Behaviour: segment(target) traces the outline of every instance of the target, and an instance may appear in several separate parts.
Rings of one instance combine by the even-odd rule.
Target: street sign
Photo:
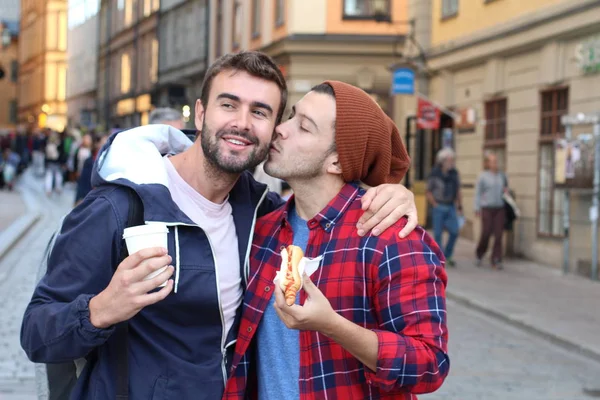
[[[413,70],[409,68],[397,68],[393,73],[392,86],[391,95],[404,94],[414,94],[415,86],[415,74]]]

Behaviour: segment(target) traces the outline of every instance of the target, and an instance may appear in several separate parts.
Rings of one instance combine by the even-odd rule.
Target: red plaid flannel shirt
[[[397,235],[407,221],[403,219],[377,237],[372,236],[358,237],[355,226],[362,213],[360,199],[365,191],[353,184],[347,184],[322,212],[308,222],[310,232],[305,257],[325,256],[320,266],[311,279],[329,300],[334,310],[349,320],[376,333],[379,341],[376,371],[371,371],[338,344],[322,334],[312,331],[300,331],[299,392],[302,399],[417,399],[414,394],[431,392],[440,387],[448,373],[447,337],[445,295],[447,279],[444,257],[438,246],[420,226],[403,240]],[[250,277],[244,300],[244,310],[230,376],[223,399],[257,398],[254,362],[254,335],[275,288],[273,280],[281,264],[280,249],[292,243],[293,233],[287,221],[288,202],[285,206],[259,219],[256,225],[250,260]],[[307,295],[302,289],[300,301],[304,303]]]

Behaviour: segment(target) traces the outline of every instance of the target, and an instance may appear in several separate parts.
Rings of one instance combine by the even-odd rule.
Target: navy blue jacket
[[[209,240],[202,229],[193,223],[174,203],[168,189],[162,156],[167,153],[178,154],[193,144],[181,131],[162,125],[151,125],[122,132],[111,137],[96,161],[92,183],[95,188],[65,219],[49,259],[47,272],[36,288],[23,320],[21,335],[22,346],[31,361],[45,363],[64,362],[86,357],[87,363],[72,394],[71,399],[113,399],[116,392],[116,358],[115,328],[98,329],[90,323],[88,305],[91,298],[107,287],[125,249],[122,238],[129,207],[126,186],[134,189],[142,200],[145,221],[166,222],[169,226],[169,252],[179,273],[177,288],[166,299],[144,309],[129,321],[129,383],[130,399],[169,399],[184,400],[219,399],[223,392],[230,359],[237,335],[239,312],[233,328],[225,333],[217,282],[219,268],[226,267],[216,265]],[[281,199],[244,172],[228,196],[238,237],[238,248],[243,284],[247,281],[247,262],[256,218],[273,210],[281,204]]]

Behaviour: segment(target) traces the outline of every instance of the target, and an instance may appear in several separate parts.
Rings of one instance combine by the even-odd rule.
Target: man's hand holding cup
[[[129,320],[145,307],[156,303],[164,299],[173,290],[173,280],[169,279],[174,271],[174,267],[170,265],[172,258],[168,255],[167,244],[167,230],[165,226],[162,231],[157,234],[156,227],[148,228],[146,233],[140,234],[143,226],[130,229],[137,229],[135,237],[129,237],[126,230],[125,238],[130,255],[121,262],[106,289],[90,300],[89,307],[91,324],[98,328],[107,328],[123,321]],[[150,292],[162,286],[159,291]]]

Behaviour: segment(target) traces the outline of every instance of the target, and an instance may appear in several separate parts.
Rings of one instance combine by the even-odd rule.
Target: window
[[[343,19],[373,19],[390,20],[390,0],[344,0]]]
[[[120,84],[121,93],[124,94],[129,92],[131,87],[131,69],[130,58],[128,54],[122,54],[121,59],[121,86]]]
[[[494,153],[497,158],[499,167],[501,170],[505,170],[506,160],[506,129],[507,107],[507,102],[506,98],[487,101],[485,104],[485,117],[486,123],[485,132],[484,149],[488,152]]]
[[[550,141],[557,137],[561,137],[564,133],[564,128],[559,119],[568,112],[568,89],[566,89],[553,90],[542,93],[541,125],[540,138],[548,138]]]
[[[152,11],[152,0],[142,0],[144,1],[143,6],[143,13],[144,17],[146,17],[150,15]]]
[[[12,60],[11,63],[11,82],[12,82],[16,83],[18,79],[18,71],[19,65],[18,60]]]
[[[216,29],[215,39],[216,43],[215,44],[215,53],[216,57],[220,57],[222,55],[222,51],[223,23],[223,0],[217,0],[216,10],[216,26],[215,31]]]
[[[563,208],[564,194],[563,189],[554,187],[554,171],[555,167],[554,152],[554,140],[562,137],[564,133],[564,128],[560,122],[561,116],[568,113],[568,88],[541,92],[541,119],[540,130],[539,163],[540,171],[538,187],[538,234],[545,236],[561,237],[563,233]]]
[[[242,38],[242,5],[240,1],[235,1],[234,5],[234,9],[233,34],[233,42],[232,46],[235,51],[240,47]]]
[[[254,38],[259,36],[261,31],[261,10],[262,4],[261,0],[252,0],[252,37]]]
[[[16,100],[11,100],[9,103],[9,122],[15,125],[18,121],[17,122],[18,112],[18,101]]]
[[[442,0],[442,19],[449,18],[457,15],[458,14],[459,6],[459,0]]]
[[[505,145],[506,135],[506,112],[507,102],[505,98],[503,99],[493,100],[485,103],[485,117],[486,121],[485,138],[485,146],[500,145]]]
[[[124,22],[124,24],[126,27],[130,25],[131,25],[133,18],[133,0],[125,0]]]
[[[57,100],[62,101],[66,100],[66,93],[67,71],[67,65],[62,65],[57,67]]]
[[[153,37],[151,44],[151,59],[150,76],[150,80],[153,84],[157,81],[158,77],[158,64],[159,48],[159,44],[157,39]]]
[[[159,0],[142,0],[143,2],[143,15],[144,17],[148,17],[150,15],[154,12],[158,10],[159,6]]]
[[[277,27],[278,27],[284,24],[285,20],[285,0],[274,0],[276,1],[275,8],[275,23]]]

